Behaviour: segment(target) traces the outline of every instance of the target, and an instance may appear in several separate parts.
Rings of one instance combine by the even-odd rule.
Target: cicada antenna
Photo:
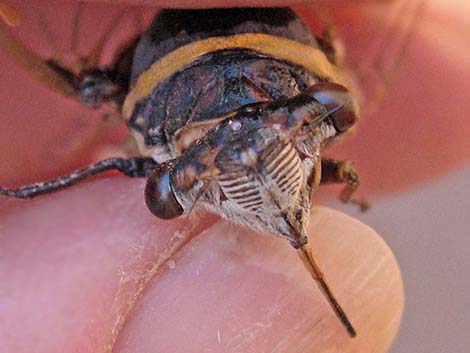
[[[308,128],[313,131],[315,127],[316,127],[322,122],[328,118],[331,114],[333,114],[339,110],[344,106],[344,103],[340,105],[325,112],[321,114],[308,124]]]
[[[207,190],[210,184],[210,181],[205,181],[204,184],[198,192],[195,199],[190,208],[187,214],[187,217],[189,217],[192,213],[197,203],[201,197]]]
[[[321,270],[309,244],[308,243],[301,246],[298,250],[301,259],[304,265],[312,277],[316,282],[319,288],[325,296],[336,315],[343,325],[351,337],[355,337],[357,334],[351,322],[347,316],[345,312],[340,305],[328,285]]]

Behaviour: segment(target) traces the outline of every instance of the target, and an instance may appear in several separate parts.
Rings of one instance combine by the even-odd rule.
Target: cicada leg
[[[117,157],[103,160],[82,169],[76,170],[71,173],[53,180],[43,182],[21,187],[16,189],[12,189],[0,187],[0,195],[9,197],[22,199],[29,198],[33,198],[44,194],[51,193],[65,189],[93,176],[111,170],[117,170],[129,177],[149,177],[157,164],[152,158],[147,157],[121,158]]]
[[[366,200],[354,198],[354,194],[357,190],[359,186],[359,177],[353,162],[348,160],[344,161],[340,161],[326,158],[322,158],[321,165],[321,184],[336,183],[346,184],[339,197],[342,202],[358,205],[361,211],[366,211],[370,206]]]
[[[42,57],[25,43],[15,38],[11,29],[0,23],[0,50],[5,50],[15,61],[19,65],[28,70],[32,77],[45,85],[52,91],[57,93],[66,98],[73,98],[88,108],[98,108],[104,104],[106,108],[103,112],[103,120],[85,135],[80,135],[69,137],[65,143],[67,148],[58,149],[54,153],[64,154],[63,159],[69,158],[69,154],[88,149],[104,132],[117,125],[122,123],[120,108],[129,88],[131,66],[133,49],[137,43],[137,36],[120,48],[108,67],[98,65],[106,42],[110,39],[114,29],[119,26],[124,14],[123,7],[111,17],[107,25],[100,31],[101,35],[86,56],[80,57],[78,53],[80,28],[84,25],[83,19],[85,6],[79,1],[73,11],[73,20],[71,34],[71,44],[62,50],[58,44],[55,35],[48,23],[46,13],[36,6],[24,7],[24,11],[32,11],[33,18],[37,17],[39,33],[44,38],[52,53],[50,57]],[[13,17],[7,11],[3,16]],[[130,15],[137,11],[132,10]]]
[[[36,53],[30,48],[15,38],[4,26],[0,26],[0,46],[12,56],[16,62],[32,74],[35,79],[47,85],[49,89],[66,97],[75,97],[77,93],[77,89],[72,82],[69,73],[58,71]]]
[[[111,21],[93,47],[87,55],[80,57],[76,52],[78,44],[78,35],[80,28],[80,20],[82,16],[82,6],[79,1],[77,7],[72,29],[71,50],[76,59],[70,64],[65,63],[64,54],[59,48],[53,34],[48,25],[42,10],[38,8],[32,8],[37,16],[40,30],[53,51],[52,57],[44,59],[28,46],[15,38],[5,26],[0,26],[0,46],[15,59],[17,63],[26,69],[39,81],[47,85],[52,90],[67,98],[71,97],[76,99],[86,106],[97,109],[102,103],[114,103],[119,108],[128,90],[129,77],[122,77],[130,74],[130,60],[121,51],[110,66],[98,66],[104,46],[124,16],[123,10]],[[128,68],[123,68],[124,56]],[[135,46],[135,40],[131,46]]]

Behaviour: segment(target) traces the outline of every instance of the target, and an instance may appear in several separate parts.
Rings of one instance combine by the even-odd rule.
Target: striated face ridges
[[[289,208],[296,200],[302,184],[302,176],[301,161],[299,155],[294,147],[291,143],[273,143],[259,158],[256,164],[256,170],[242,167],[228,174],[223,175],[217,180],[228,202],[232,203],[240,208],[240,212],[253,212],[259,214],[281,212]]]
[[[264,156],[261,157],[261,163],[264,167],[266,174],[265,178],[270,181],[270,184],[274,184],[273,187],[281,194],[283,199],[291,199],[296,197],[300,189],[302,182],[302,178],[301,161],[298,153],[291,143],[288,143],[284,145],[280,144],[276,146]]]

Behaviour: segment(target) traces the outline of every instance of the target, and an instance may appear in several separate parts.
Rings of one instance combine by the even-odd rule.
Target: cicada
[[[160,218],[168,220],[188,214],[196,204],[233,222],[285,238],[298,251],[305,266],[323,292],[350,336],[356,336],[355,329],[328,286],[309,245],[306,231],[315,192],[321,184],[340,183],[345,185],[340,197],[342,201],[354,203],[365,209],[366,203],[353,197],[359,185],[358,174],[352,162],[329,159],[322,156],[324,148],[349,131],[359,118],[358,104],[350,78],[340,64],[331,35],[316,35],[291,8],[236,8],[238,9],[166,10],[159,11],[148,29],[108,67],[86,67],[77,71],[52,60],[44,60],[17,40],[2,26],[0,32],[0,41],[3,47],[50,88],[91,108],[109,104],[118,107],[138,147],[139,154],[131,158],[109,158],[56,179],[15,189],[0,188],[0,195],[24,199],[62,190],[94,175],[110,170],[117,170],[129,177],[147,178],[145,201],[151,213]],[[4,12],[5,19],[13,18]]]

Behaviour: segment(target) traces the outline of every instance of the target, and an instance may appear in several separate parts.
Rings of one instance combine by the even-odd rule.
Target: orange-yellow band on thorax
[[[203,55],[220,50],[233,49],[238,48],[252,50],[261,54],[270,56],[277,59],[284,60],[303,67],[313,73],[349,87],[348,80],[337,66],[331,63],[320,49],[292,40],[277,36],[255,33],[246,33],[237,35],[218,37],[213,37],[193,42],[176,49],[154,63],[145,71],[139,77],[126,98],[123,107],[123,118],[130,119],[136,103],[148,96],[158,84],[190,64]]]

